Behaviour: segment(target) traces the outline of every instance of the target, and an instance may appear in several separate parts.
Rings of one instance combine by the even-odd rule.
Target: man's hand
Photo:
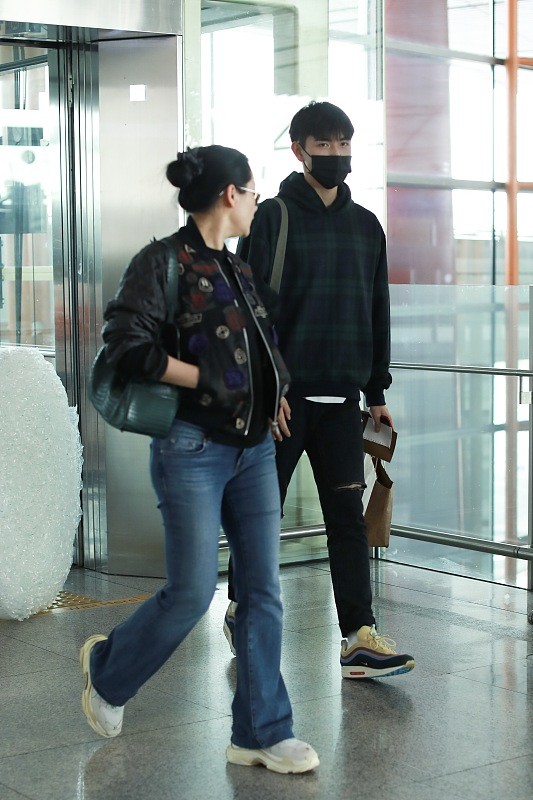
[[[285,397],[281,397],[277,420],[277,425],[273,425],[272,432],[273,438],[278,441],[282,441],[284,436],[289,438],[291,435],[287,424],[291,417],[291,412],[290,407]]]
[[[369,411],[372,417],[374,424],[374,431],[379,432],[381,425],[382,419],[386,420],[392,429],[393,426],[392,418],[388,409],[386,405],[382,405],[378,406],[370,406]]]

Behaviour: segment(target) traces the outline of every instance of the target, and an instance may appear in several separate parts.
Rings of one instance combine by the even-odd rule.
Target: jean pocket
[[[195,454],[204,452],[207,446],[208,440],[204,429],[190,423],[179,420],[175,420],[170,432],[167,437],[159,442],[159,445],[161,453]]]

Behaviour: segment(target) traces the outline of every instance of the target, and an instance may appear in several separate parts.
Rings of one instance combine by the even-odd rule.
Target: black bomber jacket
[[[241,304],[246,303],[265,347],[275,389],[266,409],[269,417],[276,420],[280,399],[287,391],[290,377],[276,344],[274,332],[263,303],[256,291],[251,268],[239,258],[228,251],[227,260],[241,291],[236,294],[216,258],[200,253],[191,243],[191,229],[198,231],[190,223],[166,240],[175,245],[179,269],[179,298],[175,322],[179,329],[179,359],[199,367],[199,384],[195,390],[185,390],[188,403],[213,412],[225,433],[243,437],[247,436],[254,403],[250,365],[250,345]],[[166,317],[164,292],[168,263],[167,246],[156,239],[133,258],[123,275],[115,297],[108,303],[104,316],[106,321],[102,332],[108,360],[114,366],[120,366],[121,359],[135,348],[151,353],[151,357],[140,360],[136,378],[159,380],[166,369],[167,353],[175,356],[175,337],[168,336],[161,341],[160,332]]]

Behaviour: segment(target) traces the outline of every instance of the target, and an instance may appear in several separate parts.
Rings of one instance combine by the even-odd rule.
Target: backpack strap
[[[270,280],[270,287],[279,293],[281,282],[284,264],[286,247],[288,230],[288,211],[285,202],[278,196],[272,198],[277,201],[280,207],[281,213],[281,221]]]

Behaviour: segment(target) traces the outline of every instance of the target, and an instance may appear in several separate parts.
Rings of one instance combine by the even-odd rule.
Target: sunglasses
[[[256,206],[259,202],[260,197],[260,193],[252,189],[246,187],[240,186],[236,186],[236,188],[240,191],[248,192],[253,194],[254,196]]]

